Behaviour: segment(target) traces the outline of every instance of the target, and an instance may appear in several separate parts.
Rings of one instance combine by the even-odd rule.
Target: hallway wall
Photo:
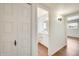
[[[66,40],[65,29],[65,25],[64,16],[62,21],[58,21],[57,16],[58,18],[58,13],[57,15],[55,9],[51,8],[50,13],[50,34],[49,47],[49,55],[52,55],[60,49],[66,45]]]

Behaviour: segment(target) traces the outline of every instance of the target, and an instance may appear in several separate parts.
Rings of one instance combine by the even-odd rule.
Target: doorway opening
[[[40,7],[37,7],[37,38],[38,42],[37,40],[38,46],[38,55],[41,56],[47,56],[48,54],[48,47],[49,43],[48,45],[49,35],[49,17],[48,10],[45,9]]]
[[[79,50],[77,50],[79,45],[79,14],[74,14],[74,13],[67,16],[66,17],[67,22],[66,20],[67,24],[67,28],[66,26],[67,30],[67,34],[66,32],[67,38],[67,55],[75,55],[73,56],[78,55],[79,55],[77,52],[79,52]],[[74,52],[71,52],[72,51]]]

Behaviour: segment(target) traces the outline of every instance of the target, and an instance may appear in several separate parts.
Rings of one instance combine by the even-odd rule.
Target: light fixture
[[[58,21],[62,21],[62,16],[58,16],[57,20],[58,18]]]

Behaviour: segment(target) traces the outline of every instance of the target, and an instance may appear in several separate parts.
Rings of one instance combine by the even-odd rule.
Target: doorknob
[[[14,44],[16,47],[16,41],[15,39]]]

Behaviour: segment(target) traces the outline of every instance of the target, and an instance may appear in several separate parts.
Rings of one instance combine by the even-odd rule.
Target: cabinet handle
[[[15,39],[14,44],[16,47],[16,41]]]

